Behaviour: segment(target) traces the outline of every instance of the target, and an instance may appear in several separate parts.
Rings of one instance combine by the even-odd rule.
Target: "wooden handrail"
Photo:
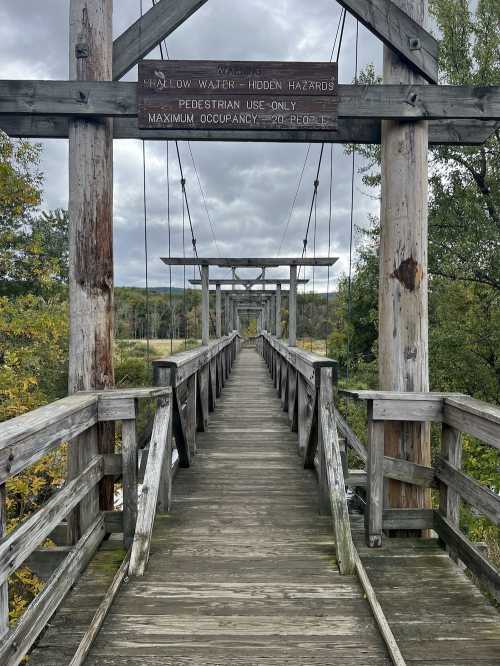
[[[500,601],[500,573],[459,529],[460,502],[461,498],[495,525],[500,525],[500,497],[461,471],[461,434],[466,433],[479,439],[487,445],[500,448],[500,408],[461,394],[439,393],[403,393],[382,391],[344,390],[342,394],[367,402],[369,435],[367,474],[368,495],[367,499],[368,525],[367,539],[370,546],[379,546],[382,541],[382,529],[417,529],[434,528],[453,556],[462,560],[495,598]],[[384,421],[401,421],[442,422],[442,452],[433,468],[402,460],[384,456]],[[424,509],[383,509],[383,477],[393,478],[421,487],[438,487],[440,491],[440,510]],[[346,423],[346,440],[349,445],[358,445]]]

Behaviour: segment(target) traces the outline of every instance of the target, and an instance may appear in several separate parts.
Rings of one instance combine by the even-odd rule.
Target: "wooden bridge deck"
[[[297,454],[297,435],[291,432],[264,363],[254,350],[243,349],[209,423],[208,432],[197,435],[198,453],[191,468],[180,470],[175,483],[172,514],[157,516],[148,570],[143,578],[131,579],[123,585],[86,663],[90,665],[235,665],[378,665],[391,663],[357,578],[341,576],[337,571],[330,517],[318,516],[317,485],[312,472],[304,470]],[[387,540],[383,550],[366,550],[358,540],[363,561],[408,663],[425,665],[480,664],[484,666],[500,663],[500,617],[434,542]],[[34,652],[31,663],[42,666],[68,663],[110,578],[105,556],[100,552],[101,566],[92,564],[71,595],[66,599]]]

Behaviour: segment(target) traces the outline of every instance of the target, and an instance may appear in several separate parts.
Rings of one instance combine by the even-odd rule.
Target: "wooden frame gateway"
[[[351,541],[337,423],[355,451],[367,460],[369,546],[381,546],[383,529],[424,529],[432,526],[499,598],[500,576],[459,529],[457,518],[459,495],[483,508],[499,523],[498,499],[460,472],[460,430],[486,434],[486,441],[497,447],[500,413],[490,406],[448,398],[440,401],[444,422],[442,459],[435,474],[431,467],[428,423],[434,416],[411,417],[412,429],[404,429],[396,401],[420,410],[429,400],[427,292],[427,258],[428,146],[435,144],[477,145],[484,143],[500,123],[500,87],[438,86],[437,42],[427,30],[428,0],[338,0],[341,5],[384,42],[384,85],[338,85],[338,126],[335,131],[283,129],[139,130],[138,123],[137,83],[119,80],[207,0],[160,0],[115,41],[112,36],[113,0],[69,0],[69,81],[0,81],[0,129],[12,137],[69,139],[69,207],[70,229],[69,294],[70,310],[69,397],[2,424],[0,495],[0,639],[0,662],[17,666],[90,560],[106,533],[122,530],[130,555],[131,571],[141,575],[147,562],[157,502],[168,511],[174,464],[171,457],[173,430],[181,466],[188,466],[195,449],[195,429],[203,430],[241,345],[237,331],[222,337],[220,281],[216,281],[217,341],[209,340],[209,267],[289,267],[289,345],[281,342],[281,281],[275,280],[275,336],[261,330],[256,344],[268,365],[293,431],[297,431],[305,468],[317,468],[321,492],[329,496],[342,574],[358,572],[394,662],[404,664]],[[359,396],[368,402],[368,453],[336,412],[333,397],[336,363],[297,348],[297,266],[332,266],[336,258],[241,258],[163,259],[169,265],[200,265],[202,292],[202,347],[154,363],[157,388],[129,392],[113,391],[113,140],[122,138],[161,140],[257,141],[382,144],[382,189],[379,306],[379,384],[384,396]],[[70,440],[67,483],[52,500],[10,535],[6,535],[6,480],[62,440]],[[24,561],[64,515],[68,516],[67,554],[16,627],[10,629],[7,578],[13,566]],[[145,476],[146,491],[137,502],[136,400],[147,397],[158,401]],[[261,312],[260,327],[273,322],[268,308],[252,302],[247,291],[244,302],[226,295],[226,328],[236,326],[238,307]],[[112,510],[115,470],[123,475],[126,506],[120,517]],[[440,512],[431,511],[430,490],[436,476],[441,488]],[[114,422],[122,423],[123,452],[116,455]],[[87,644],[73,663],[81,663]],[[390,416],[376,411],[391,408]]]

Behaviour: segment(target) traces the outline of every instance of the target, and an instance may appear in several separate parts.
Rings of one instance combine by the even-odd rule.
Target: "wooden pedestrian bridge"
[[[368,447],[357,438],[337,409],[336,362],[289,345],[264,330],[250,343],[234,331],[206,345],[154,362],[156,387],[78,393],[0,425],[0,482],[4,483],[64,441],[79,442],[83,469],[23,524],[0,541],[0,571],[4,600],[8,592],[7,576],[26,561],[45,578],[45,586],[18,623],[5,633],[0,650],[0,664],[18,664],[30,650],[29,664],[164,665],[399,664],[485,666],[500,663],[500,616],[491,601],[500,601],[500,574],[459,528],[458,513],[461,498],[496,525],[500,523],[500,498],[460,471],[460,432],[465,432],[498,449],[500,438],[500,409],[462,395],[350,391],[350,398],[368,403]],[[384,424],[394,420],[407,423],[442,423],[442,453],[432,467],[384,456]],[[384,478],[432,489],[435,508],[391,509],[384,505]],[[156,404],[151,435],[144,449],[138,450],[136,431],[137,403],[146,400]],[[98,486],[105,478],[122,487],[123,508],[112,512],[99,510]],[[113,421],[121,435],[115,452],[100,454],[94,446],[99,429]],[[364,512],[348,513],[346,486],[363,499]],[[365,469],[348,469],[345,447],[352,449]],[[412,536],[387,537],[391,530],[407,530]],[[52,546],[39,549],[50,536]]]

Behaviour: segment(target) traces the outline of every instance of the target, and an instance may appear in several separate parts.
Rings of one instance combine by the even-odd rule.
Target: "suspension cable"
[[[330,260],[331,250],[332,224],[332,200],[333,178],[333,142],[330,146],[330,169],[329,192],[329,206],[328,229],[328,251],[327,256]],[[329,314],[329,300],[330,278],[330,264],[327,267],[327,282],[326,305],[326,315],[325,338],[325,355],[328,356],[328,336]]]
[[[168,252],[169,260],[171,257],[171,226],[170,203],[170,185],[169,162],[169,142],[167,139],[166,146],[166,168],[167,190],[167,213],[168,235]],[[169,297],[170,319],[170,353],[173,354],[173,333],[174,317],[172,295],[172,266],[169,262]]]
[[[351,193],[350,216],[350,231],[349,254],[348,292],[347,333],[346,375],[346,380],[349,380],[349,369],[351,361],[351,351],[352,343],[351,334],[352,312],[352,261],[353,239],[354,196],[355,174],[355,167],[356,149],[353,145],[352,155],[351,176]],[[355,76],[354,80],[356,86],[358,79],[358,56],[359,34],[359,21],[356,21],[355,63]]]

